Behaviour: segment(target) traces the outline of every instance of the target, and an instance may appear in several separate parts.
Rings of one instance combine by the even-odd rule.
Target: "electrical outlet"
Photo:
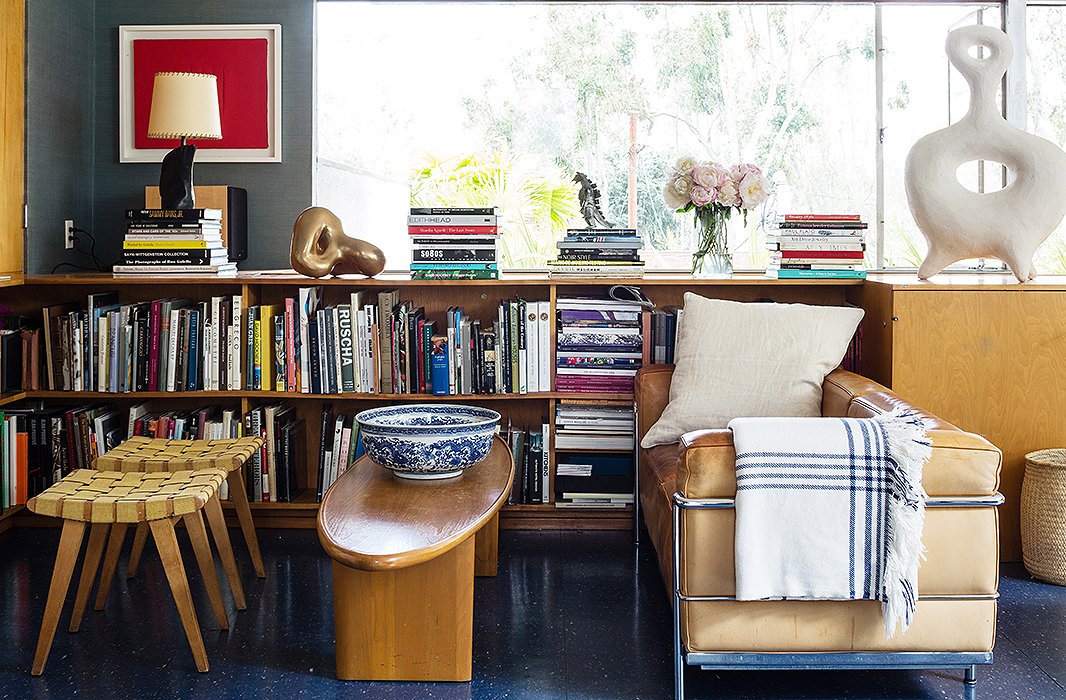
[[[65,249],[72,249],[75,247],[74,226],[74,220],[64,220],[64,231]]]

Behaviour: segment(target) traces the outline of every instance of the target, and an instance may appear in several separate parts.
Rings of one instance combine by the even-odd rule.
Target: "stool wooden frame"
[[[185,470],[222,469],[227,472],[227,481],[256,575],[265,578],[265,571],[242,474],[242,467],[263,444],[260,437],[218,440],[164,440],[137,436],[129,439],[97,458],[94,468],[122,472],[171,472]],[[218,495],[203,507],[238,611],[246,610],[247,604]],[[126,535],[126,528],[112,528],[94,609],[103,610]],[[139,523],[136,531],[127,569],[127,579],[135,576],[147,537],[149,528],[147,523]]]
[[[228,473],[220,469],[159,473],[124,473],[93,470],[76,470],[28,502],[27,508],[38,514],[63,518],[64,522],[31,673],[40,676],[45,667],[87,525],[91,526],[69,628],[70,633],[79,630],[105,543],[112,528],[124,532],[131,523],[144,524],[151,530],[198,670],[205,673],[209,666],[174,528],[180,518],[186,526],[216,620],[221,629],[228,629],[228,622],[206,532],[200,512],[211,500],[217,501],[216,492]]]

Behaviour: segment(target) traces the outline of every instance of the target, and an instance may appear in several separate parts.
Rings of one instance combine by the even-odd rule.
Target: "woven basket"
[[[1028,571],[1036,578],[1059,585],[1066,585],[1066,449],[1046,449],[1027,454],[1021,497],[1021,528],[1023,560]]]

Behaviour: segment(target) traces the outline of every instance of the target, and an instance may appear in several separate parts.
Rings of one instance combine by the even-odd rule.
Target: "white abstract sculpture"
[[[919,229],[928,241],[929,251],[918,271],[918,278],[926,279],[953,263],[969,258],[994,257],[1004,261],[1021,283],[1035,277],[1032,260],[1037,249],[1066,215],[1066,154],[1053,143],[1014,127],[1003,118],[996,106],[996,92],[1012,56],[1011,42],[1001,30],[979,25],[955,29],[947,36],[946,51],[950,61],[968,82],[971,94],[968,113],[955,124],[920,138],[909,152],[905,167],[905,185],[910,208]],[[1004,189],[989,193],[975,193],[965,188],[956,177],[959,165],[976,160],[996,161],[1005,165],[1013,179]],[[969,50],[978,46],[984,47],[986,58],[973,57]]]

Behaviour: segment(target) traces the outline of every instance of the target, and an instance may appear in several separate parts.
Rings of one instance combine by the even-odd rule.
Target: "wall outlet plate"
[[[74,220],[64,220],[64,233],[65,249],[72,249],[75,247],[74,226]]]

